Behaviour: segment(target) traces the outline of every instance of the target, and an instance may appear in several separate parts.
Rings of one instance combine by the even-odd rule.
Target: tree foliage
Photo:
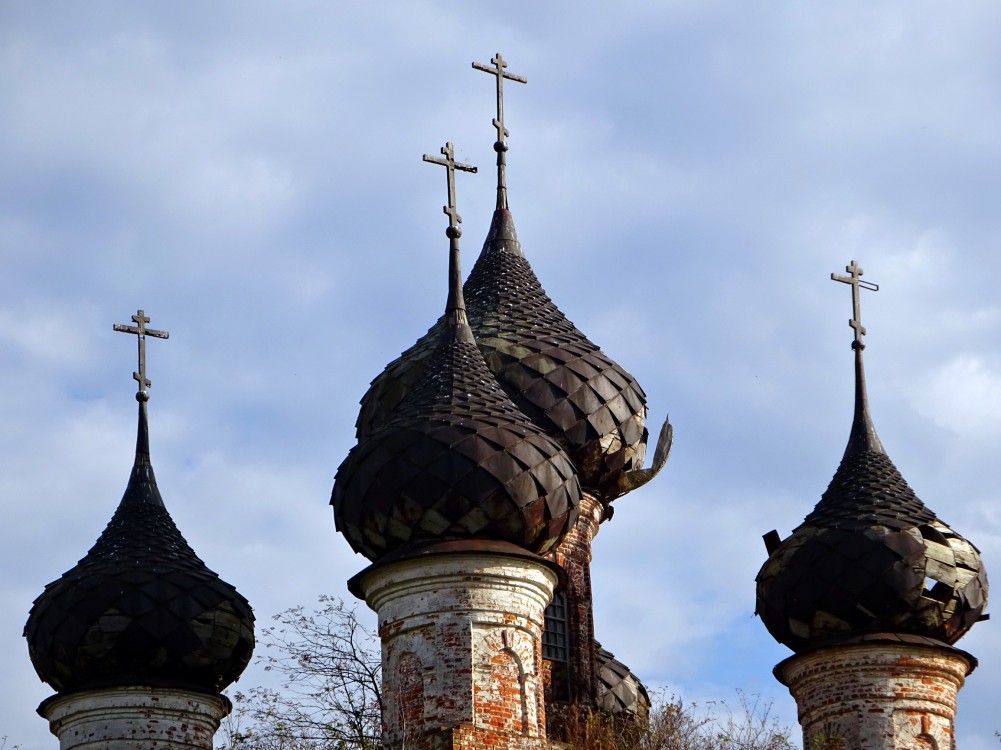
[[[266,652],[257,658],[266,671],[278,675],[282,689],[258,687],[234,694],[234,713],[222,728],[220,750],[369,750],[378,746],[381,738],[381,655],[377,636],[359,622],[355,611],[336,598],[321,596],[317,610],[308,611],[300,605],[273,616],[275,624],[261,632],[258,640]]]
[[[281,689],[258,687],[234,694],[235,710],[221,729],[219,750],[376,750],[381,740],[381,655],[378,636],[360,623],[354,610],[335,597],[321,597],[315,612],[299,606],[275,615],[274,624],[260,634],[259,641],[266,651],[257,661],[280,678]],[[567,713],[564,730],[567,746],[576,750],[792,750],[790,731],[775,719],[770,701],[739,691],[736,706],[721,700],[698,705],[666,692],[654,693],[646,727],[619,721],[606,714],[573,708]]]

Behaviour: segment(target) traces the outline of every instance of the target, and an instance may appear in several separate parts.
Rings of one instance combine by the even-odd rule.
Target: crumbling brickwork
[[[387,747],[429,748],[460,747],[470,750],[499,747],[532,749],[546,747],[545,708],[541,683],[542,666],[541,647],[543,612],[551,598],[558,576],[543,560],[487,553],[464,553],[413,558],[375,566],[362,573],[358,581],[369,605],[378,613],[383,661],[384,740]]]
[[[917,749],[951,750],[955,747],[954,724],[957,694],[975,663],[967,653],[943,644],[939,647],[898,642],[880,642],[827,647],[792,657],[777,666],[775,670],[796,700],[806,748],[827,747],[848,750],[913,750]]]
[[[550,726],[553,730],[560,722],[559,711],[570,704],[594,709],[597,705],[597,672],[592,592],[590,570],[593,540],[604,517],[603,505],[592,495],[585,492],[582,496],[577,522],[549,558],[562,567],[565,573],[565,583],[562,589],[566,596],[568,662],[550,665],[552,678],[547,685],[547,703],[550,714]]]

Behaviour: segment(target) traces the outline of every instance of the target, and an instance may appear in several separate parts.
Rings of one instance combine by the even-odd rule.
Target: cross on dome
[[[506,72],[507,63],[499,51],[491,60],[492,66],[481,63],[473,62],[471,67],[494,75],[496,79],[497,116],[492,121],[494,126],[497,130],[497,140],[494,145],[497,156],[498,182],[497,209],[507,208],[506,185],[506,164],[505,153],[508,148],[505,140],[509,133],[504,124],[503,93],[503,83],[504,79],[526,84],[528,78]]]
[[[482,63],[473,62],[472,67],[496,76],[497,117],[493,121],[494,126],[497,130],[497,138],[498,144],[503,144],[506,137],[509,133],[504,124],[503,95],[503,80],[506,79],[521,83],[527,83],[527,78],[525,77],[506,72],[507,63],[503,58],[500,51],[491,59],[492,67]]]
[[[447,167],[448,203],[442,210],[449,218],[450,224],[446,234],[449,238],[456,239],[461,236],[461,230],[458,225],[463,221],[457,211],[455,189],[455,170],[459,170],[472,173],[478,172],[476,167],[455,161],[453,143],[447,142],[441,151],[445,158],[437,157],[426,154],[423,157],[423,161]]]
[[[860,305],[860,289],[879,291],[879,286],[873,283],[860,280],[864,270],[853,259],[850,265],[846,266],[848,276],[832,273],[830,279],[848,284],[852,287],[853,307],[853,317],[849,322],[855,333],[855,338],[852,345],[853,348],[865,348],[862,338],[867,332],[861,322]]]
[[[137,394],[137,400],[144,401],[148,400],[148,393],[146,389],[152,385],[146,374],[145,339],[146,335],[164,339],[169,338],[169,332],[146,328],[146,324],[150,322],[149,318],[145,316],[144,312],[141,308],[131,319],[138,325],[132,326],[125,324],[114,324],[113,330],[137,335],[138,341],[138,371],[133,373],[133,378],[139,383],[139,390]]]

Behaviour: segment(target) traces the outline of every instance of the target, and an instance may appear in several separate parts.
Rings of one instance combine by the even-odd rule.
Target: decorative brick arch
[[[399,719],[399,726],[405,735],[419,732],[423,729],[425,716],[425,695],[423,677],[423,666],[418,656],[412,652],[404,652],[398,659],[395,672],[397,689],[396,694],[396,708]]]
[[[488,669],[484,679],[475,687],[477,711],[481,721],[493,730],[518,735],[527,735],[531,732],[525,671],[520,656],[512,649],[506,646],[494,651],[486,665]]]

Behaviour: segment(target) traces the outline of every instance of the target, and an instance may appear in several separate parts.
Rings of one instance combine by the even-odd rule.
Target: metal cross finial
[[[506,72],[507,63],[499,51],[491,60],[492,67],[481,63],[473,62],[472,67],[496,76],[497,117],[493,120],[493,124],[497,130],[497,142],[494,148],[499,151],[504,150],[504,142],[509,133],[504,124],[503,95],[503,80],[506,79],[521,83],[527,83],[527,78]]]
[[[133,378],[139,383],[139,389],[136,398],[141,401],[147,401],[149,397],[147,390],[152,384],[146,375],[145,340],[146,335],[165,339],[169,338],[169,332],[146,328],[146,324],[151,321],[141,308],[131,319],[138,325],[132,326],[125,324],[114,324],[113,330],[138,335],[138,371],[133,373]]]
[[[865,345],[861,338],[867,333],[861,322],[860,305],[860,289],[879,291],[879,285],[861,280],[863,271],[853,259],[850,265],[845,267],[849,275],[845,276],[832,273],[830,279],[851,285],[853,300],[853,317],[849,322],[855,333],[855,338],[851,346],[856,349],[863,349]]]
[[[497,209],[507,209],[506,170],[506,162],[505,153],[508,148],[505,140],[509,133],[504,124],[503,93],[503,82],[505,78],[520,83],[527,83],[527,78],[506,72],[507,63],[499,52],[491,59],[492,67],[482,63],[472,62],[473,68],[492,74],[496,77],[496,88],[497,116],[493,120],[493,124],[497,131],[497,139],[494,145],[494,149],[497,154]]]
[[[447,142],[445,146],[440,149],[445,158],[436,157],[427,154],[423,155],[423,161],[445,166],[447,171],[448,193],[448,204],[442,208],[449,219],[450,224],[446,234],[450,239],[458,239],[461,235],[461,230],[458,225],[463,221],[457,211],[455,191],[455,169],[473,173],[477,172],[477,167],[454,161],[453,143]]]

